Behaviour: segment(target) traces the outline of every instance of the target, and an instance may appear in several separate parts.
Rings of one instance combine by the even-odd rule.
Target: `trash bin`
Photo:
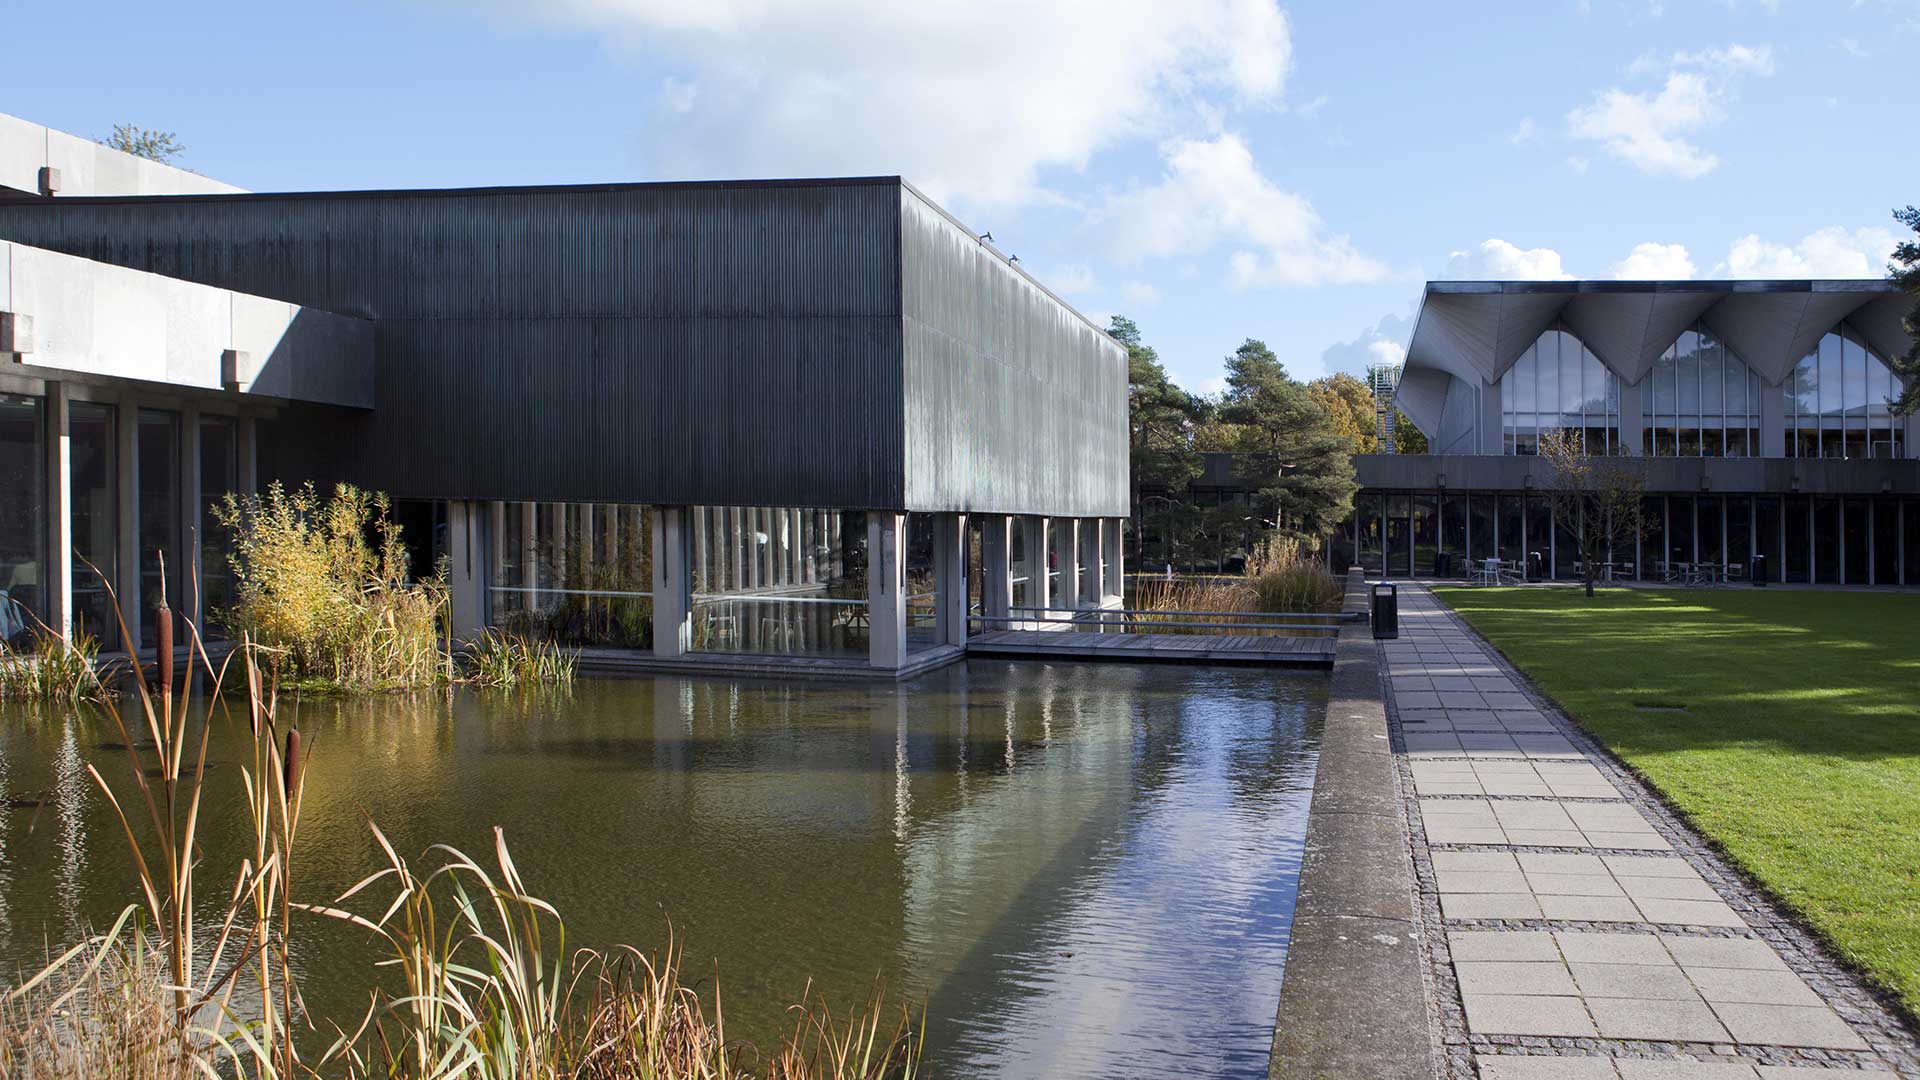
[[[1453,576],[1452,568],[1453,564],[1453,553],[1447,552],[1436,552],[1433,558],[1433,576],[1440,578],[1445,578]]]
[[[1749,574],[1751,583],[1756,587],[1764,587],[1767,579],[1767,558],[1763,555],[1754,555],[1750,560]]]
[[[1371,604],[1373,637],[1377,639],[1397,639],[1398,633],[1397,602],[1397,586],[1388,582],[1377,582],[1372,585]]]

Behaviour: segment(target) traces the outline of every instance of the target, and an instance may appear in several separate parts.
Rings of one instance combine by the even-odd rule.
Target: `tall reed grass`
[[[1146,611],[1230,613],[1251,616],[1266,613],[1335,613],[1341,608],[1345,587],[1328,572],[1320,560],[1303,551],[1296,541],[1275,537],[1261,545],[1249,560],[1246,573],[1238,577],[1188,577],[1167,579],[1141,578],[1138,582],[1132,607]],[[1245,627],[1235,627],[1236,620],[1223,620],[1219,629],[1184,627],[1177,624],[1195,620],[1172,614],[1163,616],[1141,615],[1135,621],[1158,633],[1262,633],[1251,618]]]
[[[458,661],[458,670],[467,682],[486,687],[510,687],[536,685],[563,686],[572,684],[578,655],[551,641],[490,627],[482,631],[481,636],[469,643]]]
[[[98,642],[83,632],[75,631],[71,641],[64,640],[41,625],[32,629],[30,646],[23,649],[0,646],[0,700],[25,700],[75,703],[100,700],[111,693],[111,689],[99,676],[97,670]]]
[[[444,682],[452,675],[440,632],[449,602],[441,574],[420,582],[409,581],[407,553],[386,496],[339,484],[324,500],[310,483],[289,491],[276,482],[262,495],[228,496],[214,508],[217,521],[232,536],[233,606],[217,614],[234,634],[261,645],[276,674],[297,685],[355,690],[410,688]]]
[[[137,711],[105,705],[126,749],[128,768],[115,784],[90,765],[87,771],[115,814],[131,853],[138,898],[106,932],[74,946],[0,997],[0,1075],[33,1079],[90,1076],[151,1080],[286,1080],[330,1075],[352,1080],[745,1080],[908,1080],[917,1075],[924,1033],[906,1007],[891,1008],[880,991],[841,1016],[810,990],[791,1011],[794,1031],[763,1055],[727,1040],[717,978],[707,1001],[681,978],[681,954],[671,941],[662,955],[628,948],[568,952],[561,914],[529,889],[497,828],[488,866],[446,845],[429,849],[433,868],[418,873],[371,820],[368,829],[383,858],[379,869],[327,904],[294,901],[301,807],[314,749],[277,717],[276,651],[248,637],[216,668],[189,622],[190,667],[175,680],[170,613],[161,609],[156,688],[136,666]],[[304,923],[313,918],[345,920],[385,945],[384,979],[368,970],[368,1009],[351,1031],[335,1025],[329,1038],[303,1010],[291,955]],[[244,800],[208,795],[207,754],[220,687],[235,663],[245,679],[246,714],[240,775]],[[202,888],[212,873],[198,842],[203,806],[244,806],[253,845],[226,881]],[[192,700],[196,670],[211,687],[203,702]]]

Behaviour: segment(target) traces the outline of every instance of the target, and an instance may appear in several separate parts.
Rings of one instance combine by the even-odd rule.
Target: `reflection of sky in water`
[[[503,824],[526,879],[566,914],[568,945],[664,944],[669,916],[695,980],[720,970],[730,1035],[764,1045],[787,1026],[783,1011],[809,982],[843,1008],[882,979],[890,990],[928,1003],[931,1073],[954,1076],[1254,1075],[1265,1070],[1326,683],[1265,670],[972,663],[904,684],[796,684],[675,678],[582,682],[568,700],[472,694],[290,704],[314,753],[295,875],[298,899],[330,900],[377,865],[362,815],[370,814],[409,856],[444,841],[487,859],[492,824]],[[40,811],[0,802],[0,967],[17,971],[137,898],[122,835],[84,769],[90,760],[118,785],[126,761],[107,723],[0,709],[0,797],[48,800]],[[321,1016],[359,1016],[372,952],[365,934],[330,923],[296,933],[296,962],[308,1001]],[[205,921],[212,921],[247,839],[234,724],[212,748],[201,876]]]

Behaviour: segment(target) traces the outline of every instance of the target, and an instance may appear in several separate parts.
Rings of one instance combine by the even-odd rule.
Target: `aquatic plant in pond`
[[[533,685],[568,685],[573,679],[578,654],[564,649],[554,642],[495,628],[486,628],[479,638],[467,644],[456,664],[464,680],[480,686],[505,687]]]
[[[194,663],[175,686],[170,611],[160,608],[156,689],[134,659],[139,708],[133,727],[112,700],[105,707],[128,761],[125,800],[92,764],[86,771],[111,807],[129,846],[141,901],[125,908],[108,932],[74,946],[0,999],[0,1073],[31,1078],[66,1076],[105,1061],[114,1075],[153,1079],[227,1075],[262,1080],[317,1075],[411,1078],[611,1076],[733,1080],[754,1057],[726,1043],[716,985],[712,1024],[707,1023],[698,992],[682,984],[671,944],[664,959],[633,951],[567,953],[559,912],[528,889],[496,827],[492,871],[452,847],[435,846],[441,866],[418,877],[374,823],[367,824],[387,863],[330,904],[295,903],[291,897],[298,830],[309,765],[299,731],[277,722],[277,691],[263,646],[243,637],[236,654],[246,682],[247,760],[240,768],[253,847],[237,868],[211,942],[195,942],[203,855],[198,841],[216,699],[233,658],[215,668],[190,622],[189,652],[212,687],[202,707],[193,706]],[[349,922],[386,941],[402,980],[400,992],[376,986],[366,1016],[309,1062],[300,1050],[315,1035],[293,975],[294,913]],[[766,1076],[795,1079],[912,1077],[923,1040],[904,1007],[893,1024],[879,994],[842,1021],[807,999],[796,1006],[796,1032],[768,1056]],[[364,892],[391,887],[395,894],[376,915],[344,906]]]
[[[446,681],[450,663],[440,643],[449,602],[441,573],[419,583],[408,580],[408,557],[385,495],[342,484],[323,500],[310,483],[290,492],[276,482],[263,495],[227,496],[213,508],[217,521],[233,538],[234,606],[215,615],[238,637],[245,636],[266,649],[264,661],[288,681],[358,690],[415,687]]]
[[[0,644],[0,700],[54,701],[74,703],[99,700],[112,691],[97,675],[98,642],[83,631],[75,629],[70,640],[63,640],[43,626],[36,626],[29,634],[29,645],[25,649]]]
[[[1274,537],[1261,546],[1249,560],[1246,573],[1239,577],[1184,577],[1165,579],[1139,578],[1133,607],[1149,611],[1182,612],[1216,612],[1252,615],[1264,613],[1334,613],[1340,609],[1345,587],[1326,570],[1323,560],[1303,551],[1296,541]],[[1149,614],[1138,618],[1145,628],[1159,621],[1169,624],[1161,633],[1258,633],[1263,631],[1224,624],[1218,631],[1178,626],[1187,618],[1172,614],[1162,617]]]

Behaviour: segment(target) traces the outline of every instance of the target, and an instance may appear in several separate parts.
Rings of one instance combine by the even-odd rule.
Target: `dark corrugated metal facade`
[[[376,404],[370,412],[288,408],[262,452],[288,476],[345,477],[407,497],[890,508],[1119,516],[1125,512],[1125,361],[1118,347],[894,178],[847,180],[449,191],[60,200],[0,205],[0,236],[89,258],[375,320]]]

